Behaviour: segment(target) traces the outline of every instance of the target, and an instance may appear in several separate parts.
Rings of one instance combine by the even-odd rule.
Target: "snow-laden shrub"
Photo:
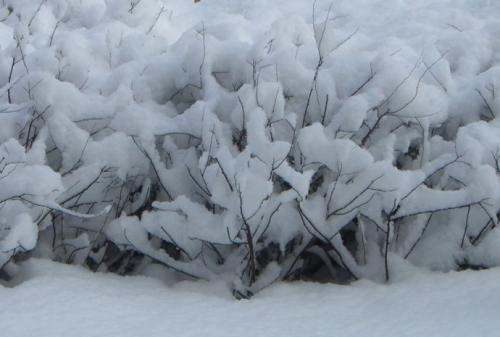
[[[1,198],[0,266],[4,264],[20,249],[65,262],[88,265],[91,269],[124,273],[149,271],[155,263],[192,279],[226,278],[236,296],[245,297],[277,280],[320,277],[343,282],[363,278],[388,281],[394,273],[390,266],[403,260],[437,270],[494,265],[500,256],[494,240],[500,203],[499,192],[500,150],[498,68],[491,57],[464,55],[454,34],[429,44],[420,53],[400,42],[376,44],[349,24],[335,28],[334,13],[328,3],[315,3],[312,17],[288,16],[263,29],[240,17],[211,12],[208,6],[204,22],[184,22],[161,0],[129,1],[6,0],[0,25],[2,125]],[[484,71],[478,77],[475,64]]]

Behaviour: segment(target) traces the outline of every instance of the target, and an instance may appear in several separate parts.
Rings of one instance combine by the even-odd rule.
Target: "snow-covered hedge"
[[[291,1],[290,6],[301,11],[246,19],[224,1],[203,2],[147,0],[4,0],[1,7],[0,118],[0,265],[8,271],[11,261],[23,251],[65,262],[85,265],[94,270],[127,273],[149,273],[160,265],[173,271],[172,278],[226,279],[235,295],[245,297],[277,280],[301,278],[326,279],[344,282],[361,278],[389,281],[403,261],[438,270],[491,266],[500,263],[500,234],[495,227],[500,207],[500,93],[499,43],[493,36],[495,29],[470,22],[461,28],[450,23],[445,34],[413,46],[399,40],[377,41],[328,2]]]

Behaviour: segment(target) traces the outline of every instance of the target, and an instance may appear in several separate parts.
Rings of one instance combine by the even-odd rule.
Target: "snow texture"
[[[176,273],[173,277],[225,281],[236,297],[249,297],[278,280],[328,274],[328,279],[343,282],[365,279],[382,282],[397,277],[399,259],[428,269],[445,271],[496,266],[500,260],[500,241],[496,230],[500,209],[500,2],[489,0],[317,0],[202,0],[196,4],[189,0],[3,0],[0,5],[0,247],[0,271],[15,277],[15,261],[25,253],[62,262],[84,265],[95,271],[140,274],[156,263]],[[317,270],[309,271],[311,254],[321,261]]]
[[[22,265],[20,269],[25,281],[14,288],[0,288],[1,307],[0,324],[3,336],[20,337],[54,337],[71,336],[76,337],[197,336],[216,337],[235,336],[284,336],[395,337],[404,336],[449,337],[498,336],[499,323],[497,317],[500,300],[499,269],[476,272],[452,272],[445,275],[420,271],[408,271],[404,278],[390,285],[380,285],[365,281],[356,282],[351,286],[323,285],[311,283],[276,284],[262,292],[249,301],[234,301],[219,283],[183,282],[170,287],[156,279],[144,277],[121,277],[110,274],[93,274],[79,267],[59,265],[48,261],[33,260]]]

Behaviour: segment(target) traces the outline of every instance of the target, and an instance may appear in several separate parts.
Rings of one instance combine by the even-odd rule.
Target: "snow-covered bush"
[[[212,3],[164,3],[159,0],[126,1],[28,0],[4,0],[0,25],[1,65],[1,193],[0,265],[4,264],[19,250],[34,250],[34,254],[103,271],[151,273],[153,264],[166,267],[180,277],[227,280],[235,296],[246,297],[279,279],[324,278],[343,282],[363,278],[388,281],[394,273],[392,266],[404,260],[439,271],[500,263],[496,226],[500,207],[500,128],[497,117],[500,113],[499,70],[493,56],[500,46],[473,37],[484,36],[485,32],[453,30],[441,39],[428,42],[418,49],[399,41],[373,42],[362,28],[350,25],[328,2],[315,2],[306,16],[284,15],[256,27],[249,19],[211,10]],[[185,20],[172,9],[200,12],[200,21]],[[475,55],[463,47],[464,40],[483,49]]]

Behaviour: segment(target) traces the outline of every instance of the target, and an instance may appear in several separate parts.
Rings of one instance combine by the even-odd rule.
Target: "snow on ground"
[[[466,337],[499,336],[498,312],[500,308],[500,269],[442,274],[419,272],[390,285],[380,285],[365,281],[356,282],[352,286],[322,285],[311,283],[291,283],[275,285],[259,294],[251,300],[234,301],[222,285],[187,282],[170,287],[155,279],[143,277],[124,277],[108,274],[93,274],[79,267],[62,265],[42,260],[33,260],[22,265],[21,270],[26,280],[14,288],[0,288],[0,335],[7,337],[67,337],[132,337],[199,336],[212,337],[237,336],[241,337],[278,336],[294,337],[333,336],[373,337],[384,336]]]

